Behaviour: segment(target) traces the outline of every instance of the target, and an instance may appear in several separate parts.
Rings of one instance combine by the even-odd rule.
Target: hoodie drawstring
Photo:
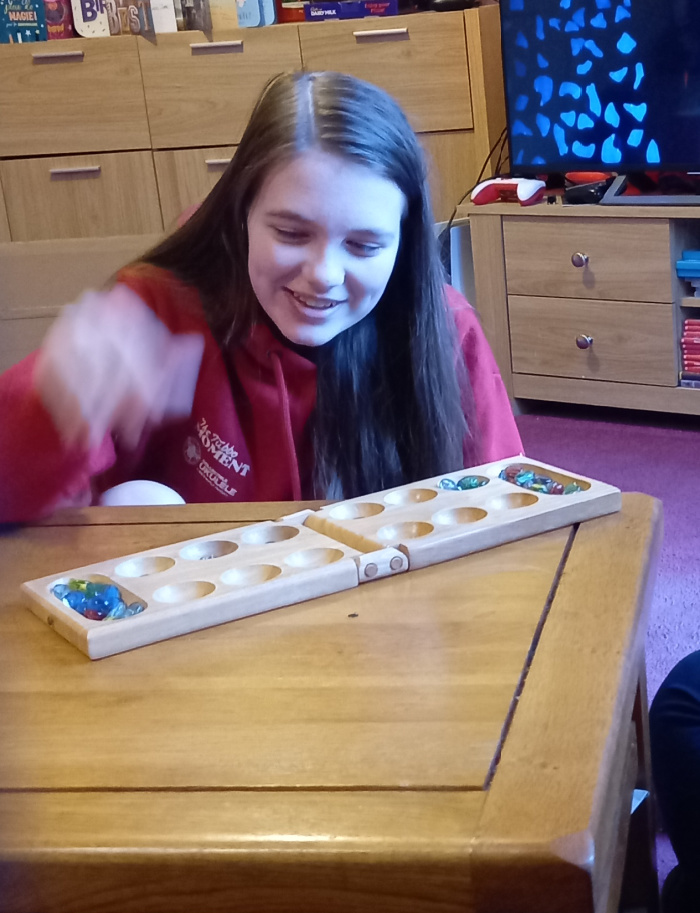
[[[298,460],[293,435],[289,402],[289,397],[279,354],[273,351],[269,353],[271,358],[276,381],[279,403],[282,414],[287,461],[291,479],[293,500],[301,500],[301,486]]]

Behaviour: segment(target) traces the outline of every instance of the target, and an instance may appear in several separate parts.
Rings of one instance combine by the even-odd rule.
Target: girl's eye
[[[307,236],[304,232],[292,229],[274,228],[278,238],[285,243],[294,244],[304,243]]]
[[[381,246],[375,243],[369,243],[350,240],[347,243],[349,248],[356,254],[362,256],[372,256],[381,250]]]

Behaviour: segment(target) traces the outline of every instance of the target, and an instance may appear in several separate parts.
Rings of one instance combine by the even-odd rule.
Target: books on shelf
[[[680,341],[681,369],[679,377],[680,385],[685,387],[700,388],[700,319],[688,318],[683,321],[683,331]]]
[[[0,43],[25,43],[47,40],[46,20],[43,0],[0,0]]]

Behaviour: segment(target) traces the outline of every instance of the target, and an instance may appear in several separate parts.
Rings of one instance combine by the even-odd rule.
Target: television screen
[[[574,171],[609,171],[621,173],[664,170],[700,171],[700,2],[693,0],[501,0],[502,42],[511,173],[518,176]]]

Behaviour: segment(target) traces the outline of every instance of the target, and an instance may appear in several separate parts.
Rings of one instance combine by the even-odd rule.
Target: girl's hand
[[[40,351],[34,375],[35,388],[66,445],[87,448],[98,445],[107,433],[114,432],[127,447],[135,447],[145,429],[169,419],[182,418],[190,414],[204,345],[203,337],[197,334],[173,335],[143,301],[126,286],[118,285],[106,292],[86,292],[77,303],[65,307],[49,331]]]

